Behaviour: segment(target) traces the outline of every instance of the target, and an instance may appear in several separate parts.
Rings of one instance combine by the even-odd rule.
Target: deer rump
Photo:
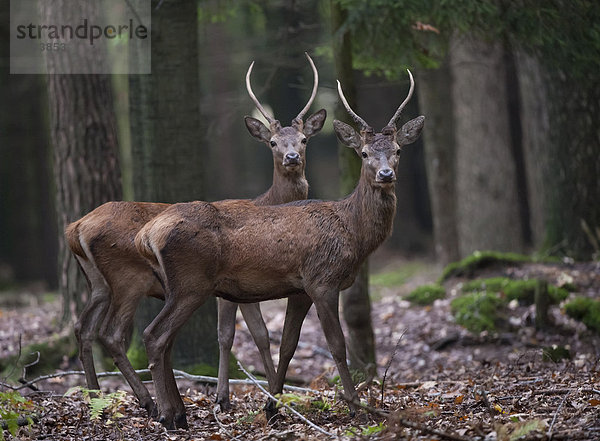
[[[343,216],[336,205],[328,202],[258,207],[248,202],[224,201],[219,203],[196,202],[184,205],[176,204],[145,226],[136,238],[136,245],[141,254],[158,267],[157,255],[162,257],[161,265],[166,281],[175,280],[183,286],[169,286],[172,291],[188,291],[209,290],[215,295],[237,303],[249,303],[286,297],[306,291],[304,281],[309,280],[314,285],[340,286],[344,289],[352,284],[360,263],[357,248],[361,247],[359,240],[350,233]],[[182,259],[187,254],[190,258]]]

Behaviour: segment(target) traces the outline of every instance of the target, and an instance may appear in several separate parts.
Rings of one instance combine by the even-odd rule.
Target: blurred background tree
[[[406,67],[415,72],[417,96],[405,111],[406,119],[421,113],[428,117],[422,143],[404,150],[397,179],[398,211],[392,236],[376,256],[381,263],[396,256],[434,258],[443,265],[478,249],[524,251],[588,260],[600,254],[600,73],[600,5],[593,1],[535,0],[418,1],[410,0],[338,0],[214,1],[186,2],[186,17],[170,15],[172,0],[164,0],[152,19],[158,31],[171,22],[175,28],[162,35],[170,41],[153,41],[153,75],[112,78],[118,134],[119,159],[114,156],[106,143],[106,161],[114,166],[120,158],[125,198],[169,201],[253,197],[268,188],[271,177],[271,154],[245,132],[243,115],[256,113],[245,91],[244,75],[251,61],[255,59],[255,91],[282,122],[292,120],[313,82],[302,54],[307,50],[315,60],[321,79],[314,108],[325,107],[331,116],[338,100],[334,80],[339,77],[358,112],[375,127],[382,127],[407,91]],[[56,228],[103,202],[85,190],[76,208],[59,203],[53,216],[55,196],[76,185],[77,176],[53,184],[51,159],[60,149],[50,142],[58,121],[76,129],[82,122],[78,119],[56,121],[46,109],[60,98],[52,84],[34,76],[9,75],[8,2],[0,2],[0,46],[0,228],[0,278],[16,284],[41,279],[49,289],[57,288],[56,258],[58,254]],[[350,191],[356,179],[337,149],[330,118],[322,132],[309,143],[307,177],[311,185],[310,197],[332,199]],[[356,321],[349,320],[350,335],[362,328],[356,341],[364,343],[363,361],[375,358],[369,345],[368,290],[360,289],[361,303],[346,300],[345,313],[355,304],[364,305]],[[108,184],[102,191],[118,199],[121,190]],[[103,101],[108,109],[101,123],[111,125],[110,101]],[[75,171],[85,177],[92,174],[79,164]]]

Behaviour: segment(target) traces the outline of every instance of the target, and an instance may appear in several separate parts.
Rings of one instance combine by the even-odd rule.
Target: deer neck
[[[308,195],[308,182],[306,181],[303,165],[297,170],[288,170],[280,164],[275,163],[274,166],[272,186],[262,195],[255,199],[256,205],[273,205],[282,204],[298,200],[306,199]]]
[[[349,217],[349,221],[353,228],[353,230],[363,252],[367,255],[373,251],[391,234],[396,208],[396,198],[394,186],[388,186],[384,187],[371,185],[368,180],[361,171],[361,177],[357,186],[352,194],[344,200]]]

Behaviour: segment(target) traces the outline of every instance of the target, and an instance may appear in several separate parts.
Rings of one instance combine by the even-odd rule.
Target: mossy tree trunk
[[[346,340],[350,368],[361,371],[368,375],[375,373],[375,347],[371,316],[371,309],[368,285],[368,262],[364,262],[353,285],[341,293],[341,297],[343,317],[348,329]],[[344,88],[344,93],[351,107],[360,114],[356,106],[356,91],[352,71],[352,61],[350,33],[339,34],[339,30],[345,19],[345,13],[337,1],[331,0],[331,8],[334,56],[337,76]],[[360,176],[361,161],[353,150],[340,144],[338,157],[340,169],[340,191],[342,195],[347,195],[355,188]],[[335,118],[353,124],[343,106],[339,104],[335,110]]]
[[[157,9],[152,9],[152,48],[151,75],[130,76],[130,92],[134,195],[136,200],[173,203],[202,199],[203,195],[202,171],[205,149],[202,145],[199,114],[199,90],[196,3],[187,1],[181,3],[165,2]],[[218,349],[216,329],[216,301],[212,297],[190,319],[179,332],[172,352],[174,367],[199,372],[195,367],[206,367],[209,372],[218,365]],[[136,328],[140,335],[164,305],[155,299],[146,299],[140,306],[136,319]]]
[[[466,35],[455,39],[451,45],[451,66],[453,79],[452,94],[456,135],[456,192],[457,226],[460,253],[463,257],[477,250],[522,251],[523,237],[516,182],[516,165],[512,149],[506,85],[506,76],[504,52],[501,44],[486,43]]]

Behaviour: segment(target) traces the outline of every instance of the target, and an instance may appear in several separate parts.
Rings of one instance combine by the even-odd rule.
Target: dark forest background
[[[269,187],[272,175],[271,154],[245,131],[243,115],[258,116],[245,89],[244,74],[254,59],[253,90],[283,124],[288,125],[309,96],[313,80],[303,52],[311,54],[321,75],[314,111],[324,106],[329,116],[324,129],[309,144],[307,171],[311,198],[334,199],[348,193],[356,181],[353,159],[340,152],[331,126],[335,115],[341,116],[334,82],[340,78],[358,113],[380,130],[408,91],[407,67],[416,75],[416,95],[404,113],[405,120],[423,113],[427,119],[422,141],[404,150],[398,174],[398,209],[392,237],[385,244],[386,251],[407,257],[424,256],[445,264],[480,250],[498,250],[582,260],[598,259],[600,248],[600,6],[594,1],[527,0],[511,1],[309,0],[152,2],[152,75],[75,76],[9,75],[9,0],[0,0],[0,285],[40,282],[44,289],[70,291],[64,299],[85,299],[84,284],[75,267],[62,244],[62,228],[108,199],[175,201],[253,197]],[[85,117],[91,109],[76,106],[77,91],[91,84],[98,92],[101,115],[94,141],[70,142],[58,136],[65,127],[90,135]]]

